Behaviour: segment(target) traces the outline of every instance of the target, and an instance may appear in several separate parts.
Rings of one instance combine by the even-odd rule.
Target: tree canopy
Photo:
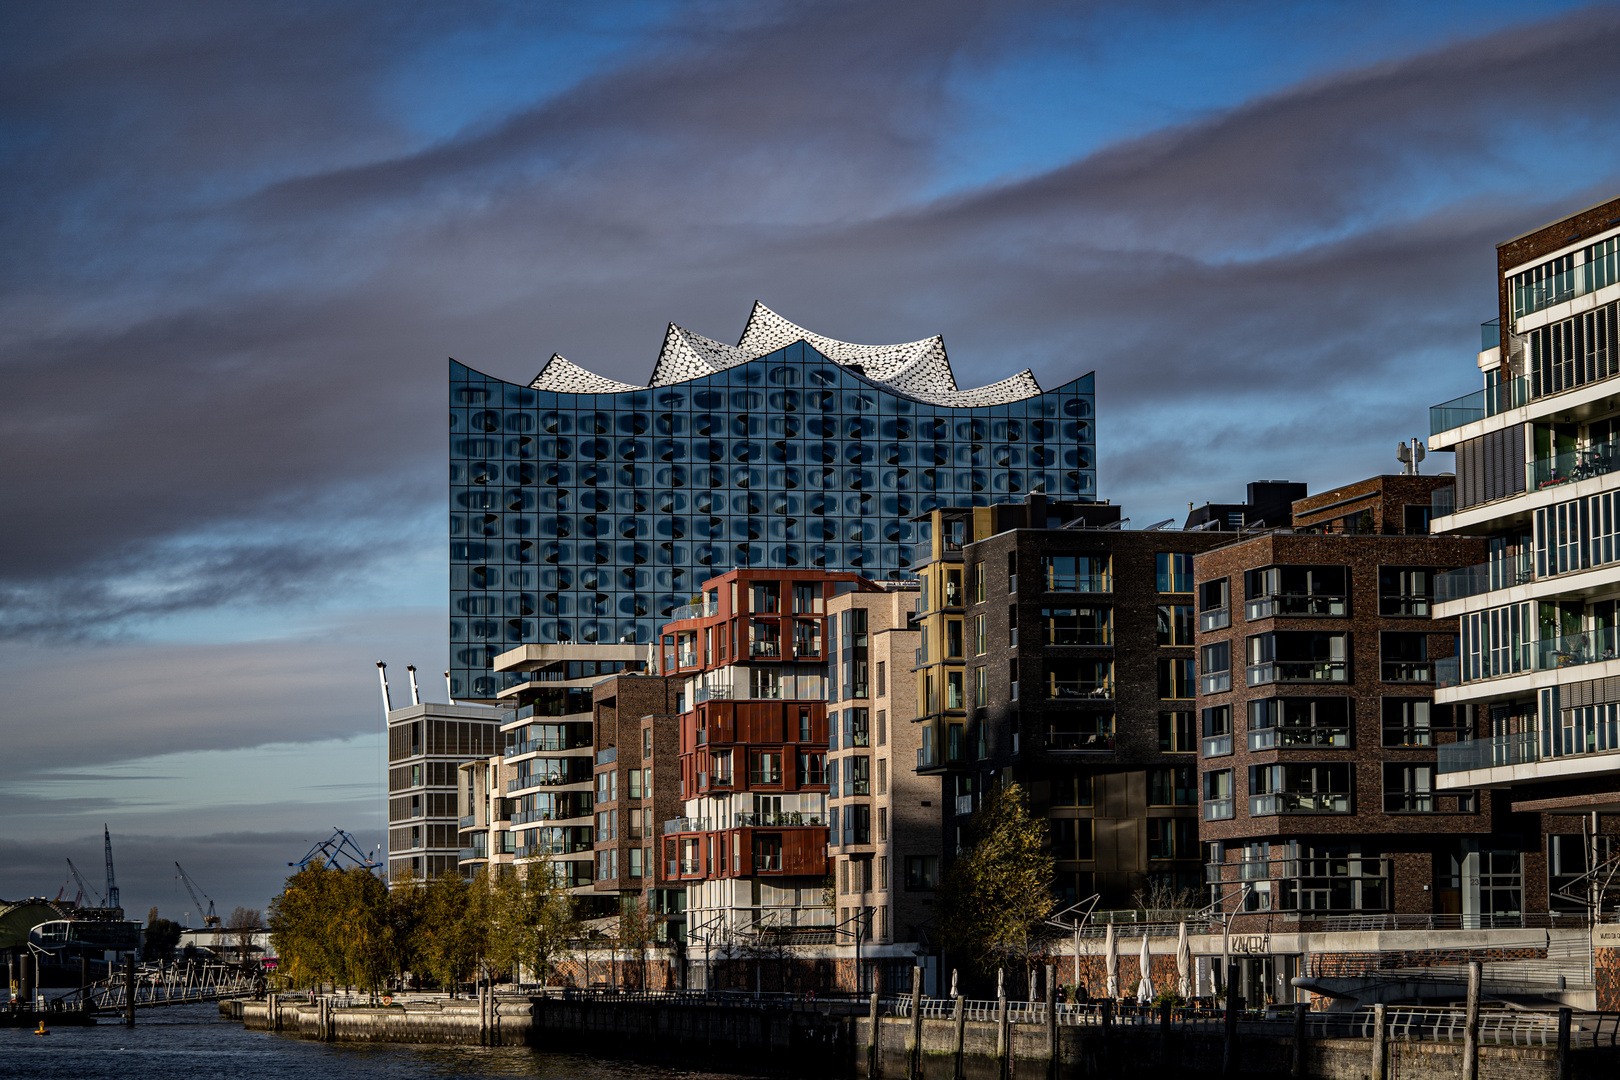
[[[1054,908],[1054,863],[1047,846],[1046,821],[1031,816],[1026,795],[1020,785],[1012,784],[988,795],[970,821],[966,848],[947,869],[937,893],[940,931],[946,947],[968,968],[989,977],[999,965],[1027,969],[1040,946],[1043,924]]]

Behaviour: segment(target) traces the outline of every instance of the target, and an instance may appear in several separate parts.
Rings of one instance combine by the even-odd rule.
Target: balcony
[[[754,640],[749,642],[749,657],[754,658],[768,658],[773,659],[780,658],[781,652],[780,642],[772,640]]]
[[[1116,750],[1114,731],[1110,728],[1106,730],[1086,731],[1048,731],[1045,736],[1045,747],[1049,752],[1112,753]]]
[[[1052,574],[1048,576],[1045,592],[1054,593],[1113,593],[1112,575],[1101,575]]]
[[[1232,754],[1234,745],[1232,733],[1204,737],[1201,746],[1201,756],[1208,758],[1213,757],[1228,756]]]
[[[590,744],[586,741],[571,743],[559,737],[547,737],[523,741],[506,747],[503,752],[503,757],[510,758],[533,752],[557,753],[577,749],[588,749]]]
[[[1247,685],[1254,686],[1280,682],[1344,683],[1347,679],[1347,664],[1343,661],[1303,661],[1299,662],[1271,662],[1249,666],[1247,670]]]
[[[1200,677],[1200,693],[1205,694],[1223,693],[1231,690],[1231,675],[1230,671],[1206,673]]]
[[[1245,617],[1249,622],[1279,616],[1294,616],[1319,617],[1342,616],[1347,613],[1346,598],[1342,596],[1281,594],[1248,600],[1245,605]]]
[[[1540,490],[1611,474],[1620,470],[1620,448],[1613,443],[1605,443],[1535,460],[1528,467],[1528,483],[1530,490]]]
[[[670,621],[679,621],[688,619],[713,617],[718,615],[719,608],[718,601],[713,602],[702,602],[684,605],[673,609],[669,617]]]
[[[1198,613],[1199,623],[1198,628],[1200,632],[1208,632],[1228,627],[1230,623],[1230,611],[1225,607]]]
[[[754,871],[759,872],[779,872],[783,869],[781,852],[770,853],[762,852],[756,852],[754,858]]]
[[[1292,726],[1251,729],[1247,736],[1248,749],[1252,751],[1277,749],[1348,748],[1350,744],[1350,728],[1344,727]]]
[[[799,812],[766,812],[758,813],[748,812],[734,815],[733,820],[735,827],[826,827],[829,822],[824,814]]]
[[[700,703],[711,700],[730,700],[733,696],[732,686],[708,686],[704,685],[696,688],[694,695],[694,703]]]
[[[1437,689],[1451,688],[1457,686],[1461,683],[1460,657],[1440,658],[1434,662],[1435,670],[1435,685]]]
[[[1386,660],[1381,662],[1381,678],[1382,682],[1403,683],[1429,683],[1434,681],[1434,667],[1432,662],[1427,660],[1405,661],[1392,661]]]
[[[1203,820],[1208,821],[1231,820],[1234,816],[1234,800],[1230,798],[1222,799],[1206,799],[1203,803]]]
[[[535,787],[555,787],[576,784],[589,784],[590,776],[573,777],[564,772],[548,773],[522,775],[509,781],[506,789],[508,793]]]
[[[1530,399],[1529,379],[1522,376],[1507,382],[1499,382],[1482,389],[1429,408],[1431,436],[1525,405]]]
[[[1384,792],[1383,797],[1383,813],[1428,813],[1434,810],[1436,796],[1431,792]]]
[[[818,659],[822,657],[821,645],[807,642],[795,642],[793,646],[793,655],[794,659],[813,658]]]
[[[1114,695],[1114,685],[1112,679],[1099,681],[1085,680],[1063,680],[1051,679],[1048,683],[1049,698],[1054,700],[1063,699],[1069,700],[1076,699],[1105,700],[1112,699]]]
[[[1349,814],[1351,810],[1351,797],[1349,793],[1284,793],[1256,795],[1250,797],[1250,816],[1268,816],[1292,814]]]
[[[595,756],[595,764],[600,765],[612,763],[616,762],[617,758],[616,747],[609,747],[597,752]]]
[[[677,665],[680,667],[695,667],[699,665],[698,654],[694,651],[680,652],[677,659]]]
[[[1492,591],[1529,583],[1534,577],[1530,553],[1528,546],[1522,553],[1503,560],[1492,561],[1469,567],[1450,570],[1436,575],[1435,582],[1436,587],[1435,600],[1440,603],[1458,600]]]
[[[475,827],[477,823],[476,815],[467,815],[458,819],[458,830],[464,830]]]
[[[1539,747],[1535,730],[1458,742],[1437,746],[1437,772],[1444,774],[1531,763],[1539,761]]]

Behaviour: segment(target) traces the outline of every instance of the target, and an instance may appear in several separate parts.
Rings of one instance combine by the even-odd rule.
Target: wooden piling
[[[135,1022],[135,958],[133,952],[126,957],[125,974],[126,1012],[125,1025],[133,1028]]]
[[[953,1011],[954,1032],[953,1039],[953,1080],[964,1080],[965,1014],[965,1000],[959,996],[954,1000]]]
[[[1469,963],[1462,1070],[1462,1080],[1478,1080],[1478,1018],[1482,973],[1482,965],[1478,961]]]
[[[1228,966],[1225,976],[1225,1016],[1222,1063],[1222,1076],[1228,1078],[1233,1077],[1236,1065],[1237,1023],[1237,993],[1236,964]]]
[[[1306,1024],[1308,1005],[1295,1002],[1293,1009],[1293,1040],[1291,1050],[1291,1065],[1290,1074],[1293,1080],[1304,1080],[1304,1067],[1306,1031]]]
[[[1558,1011],[1558,1025],[1556,1067],[1555,1080],[1570,1080],[1570,1054],[1572,1015],[1572,1008],[1562,1006]]]
[[[1385,1080],[1386,1072],[1386,1006],[1380,1003],[1373,1006],[1373,1030],[1371,1043],[1370,1080]]]
[[[1048,1068],[1048,1080],[1058,1080],[1059,1046],[1057,1014],[1056,982],[1054,967],[1046,964],[1045,972],[1046,1038],[1049,1057]]]
[[[870,996],[869,1005],[869,1037],[867,1049],[867,1059],[868,1065],[867,1074],[870,1080],[876,1080],[881,1074],[880,1025],[880,1001],[878,992],[874,990]]]
[[[998,998],[996,1052],[998,1067],[998,1077],[1002,1080],[1008,1080],[1010,1073],[1010,1037],[1007,999],[1004,994]]]
[[[914,965],[912,976],[910,1030],[907,1048],[908,1058],[908,1076],[913,1080],[921,1080],[922,1006],[923,967]]]

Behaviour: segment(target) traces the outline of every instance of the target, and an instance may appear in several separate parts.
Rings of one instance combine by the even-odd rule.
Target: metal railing
[[[1613,443],[1606,443],[1533,460],[1528,467],[1528,485],[1532,491],[1607,475],[1620,470],[1620,452]]]
[[[718,614],[719,606],[717,601],[713,602],[701,602],[684,605],[672,609],[669,617],[669,621],[679,621],[688,619],[712,617]]]
[[[817,813],[794,812],[744,812],[733,815],[734,824],[739,827],[828,826],[827,816]]]
[[[1349,793],[1320,793],[1282,792],[1250,796],[1250,816],[1266,816],[1284,814],[1347,814],[1351,812],[1351,797]]]
[[[1280,594],[1245,601],[1245,617],[1249,622],[1276,616],[1341,616],[1347,614],[1347,599],[1341,595]]]
[[[1530,582],[1534,577],[1529,548],[1519,555],[1508,558],[1443,572],[1436,576],[1435,601],[1443,603]]]
[[[1482,389],[1431,407],[1429,411],[1431,435],[1436,435],[1526,404],[1530,399],[1529,379],[1522,376],[1508,381],[1494,383]]]
[[[1200,633],[1221,629],[1230,625],[1230,613],[1228,608],[1222,606],[1221,608],[1200,612],[1198,616]]]
[[[1511,915],[1473,914],[1400,914],[1394,913],[1327,917],[1324,921],[1324,931],[1331,932],[1398,930],[1449,930],[1586,928],[1591,920],[1583,912],[1532,912]]]

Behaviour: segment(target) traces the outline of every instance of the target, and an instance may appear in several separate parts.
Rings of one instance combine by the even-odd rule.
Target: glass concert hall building
[[[490,699],[526,676],[492,671],[491,658],[522,643],[651,641],[674,608],[688,604],[707,578],[742,567],[810,567],[855,571],[875,579],[908,577],[921,524],[909,519],[938,506],[983,506],[1037,490],[1072,499],[1095,498],[1093,375],[1044,392],[1028,370],[980,389],[958,390],[941,337],[884,347],[852,344],[814,335],[757,304],[736,347],[670,326],[648,387],[602,378],[554,355],[529,386],[512,384],[450,362],[450,683],[456,698]]]

